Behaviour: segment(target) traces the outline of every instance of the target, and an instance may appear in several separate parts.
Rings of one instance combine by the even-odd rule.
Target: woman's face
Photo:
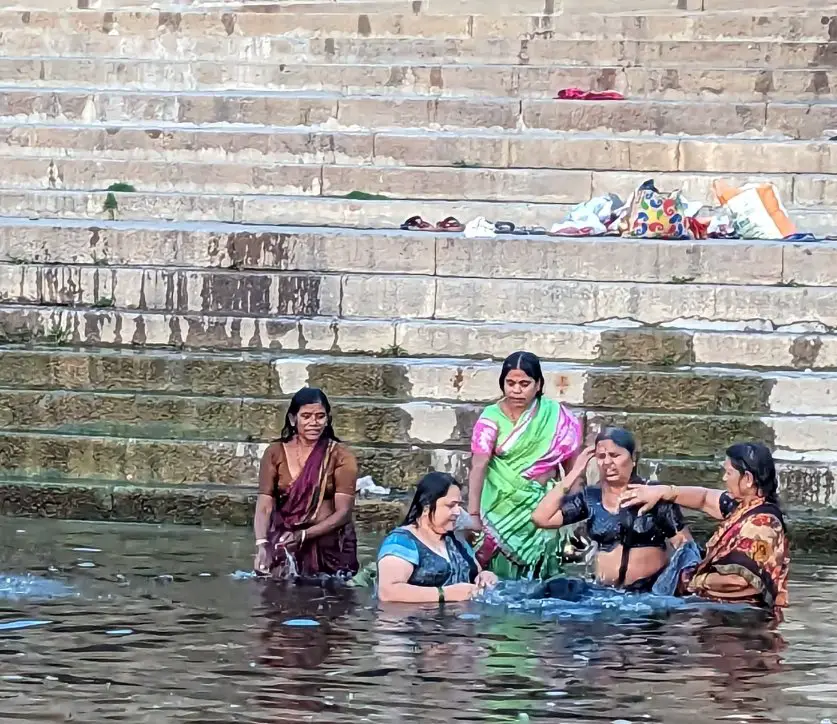
[[[301,406],[295,418],[290,419],[296,427],[298,435],[305,441],[311,443],[318,441],[328,423],[328,416],[325,409],[321,403],[314,403]]]
[[[525,407],[529,405],[536,396],[538,391],[538,385],[535,380],[520,369],[514,369],[509,372],[504,381],[503,390],[506,400],[516,407]]]
[[[724,462],[723,467],[723,481],[730,496],[736,500],[744,500],[752,497],[754,490],[752,483],[752,476],[748,473],[743,474],[738,471],[727,458]]]
[[[619,487],[626,485],[630,480],[634,465],[634,462],[630,453],[610,440],[604,440],[597,443],[595,454],[601,480],[608,485]]]
[[[460,488],[456,485],[451,485],[445,496],[439,499],[436,504],[435,510],[431,515],[428,511],[428,519],[431,526],[437,534],[442,534],[452,532],[455,528],[457,520],[461,513],[462,496]]]

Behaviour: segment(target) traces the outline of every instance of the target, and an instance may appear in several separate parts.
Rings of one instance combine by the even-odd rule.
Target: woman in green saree
[[[558,532],[540,529],[532,523],[532,513],[555,481],[559,467],[570,468],[580,446],[582,434],[580,421],[559,403],[543,396],[544,380],[539,359],[530,352],[515,352],[504,361],[500,377],[500,386],[504,396],[499,402],[486,408],[474,427],[471,446],[473,456],[469,484],[469,512],[475,530],[482,532],[476,546],[477,559],[483,567],[503,578],[549,578],[560,571],[560,540]]]

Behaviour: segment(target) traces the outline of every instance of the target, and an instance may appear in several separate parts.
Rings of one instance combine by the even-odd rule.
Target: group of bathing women
[[[537,356],[519,351],[505,359],[500,376],[501,400],[485,409],[474,428],[467,509],[459,482],[448,473],[432,472],[421,478],[404,522],[384,539],[377,556],[377,588],[380,601],[413,603],[467,600],[502,579],[530,579],[561,583],[562,554],[572,543],[567,530],[580,523],[595,546],[596,583],[634,591],[699,596],[710,600],[755,604],[771,609],[787,606],[788,544],[782,512],[778,502],[776,471],[770,450],[759,443],[739,443],[727,448],[723,469],[724,490],[647,483],[638,476],[636,444],[630,432],[620,428],[603,429],[592,446],[582,449],[581,422],[560,404],[543,395],[544,379]],[[256,541],[255,570],[262,574],[278,573],[292,562],[301,576],[335,575],[350,577],[358,572],[357,541],[352,521],[357,475],[357,458],[335,437],[329,402],[321,390],[303,387],[291,400],[280,439],[267,448],[261,462],[254,526]],[[693,541],[681,511],[683,507],[705,513],[721,523],[702,552]],[[567,587],[546,585],[541,594],[562,596]],[[588,485],[587,476],[598,469],[598,485]]]

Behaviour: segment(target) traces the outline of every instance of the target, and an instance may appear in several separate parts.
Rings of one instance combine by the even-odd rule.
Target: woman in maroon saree
[[[302,576],[335,575],[347,577],[358,571],[357,541],[352,520],[357,474],[357,459],[335,436],[332,426],[329,401],[320,389],[303,387],[291,400],[280,439],[267,447],[261,462],[258,495],[254,520],[256,547],[254,570],[261,575],[281,575],[287,572],[291,556],[297,573]]]

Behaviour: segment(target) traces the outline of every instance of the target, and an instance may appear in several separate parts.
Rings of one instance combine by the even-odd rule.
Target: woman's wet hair
[[[637,471],[639,459],[635,437],[629,430],[619,427],[608,427],[601,430],[595,438],[595,444],[605,441],[611,441],[617,446],[627,451],[633,460],[633,468],[631,476],[631,483],[641,481]]]
[[[778,484],[774,460],[770,448],[760,443],[749,442],[735,444],[726,449],[725,453],[733,468],[741,474],[751,473],[757,491],[769,502],[778,505]]]
[[[418,484],[412,501],[402,525],[409,525],[416,524],[426,510],[433,517],[438,501],[446,496],[452,486],[460,487],[459,483],[451,474],[435,471],[429,473],[422,477]]]
[[[327,414],[327,422],[320,439],[329,439],[339,442],[332,425],[331,406],[325,393],[319,388],[306,387],[301,389],[292,397],[286,414],[283,428],[279,439],[283,442],[289,442],[297,432],[296,425],[291,423],[291,418],[296,417],[303,406],[314,404],[321,404]]]
[[[543,395],[544,379],[539,358],[535,354],[524,351],[519,351],[510,355],[504,360],[499,380],[499,384],[501,391],[505,392],[505,382],[508,375],[511,371],[519,369],[535,381],[537,388],[536,396],[539,398]]]

